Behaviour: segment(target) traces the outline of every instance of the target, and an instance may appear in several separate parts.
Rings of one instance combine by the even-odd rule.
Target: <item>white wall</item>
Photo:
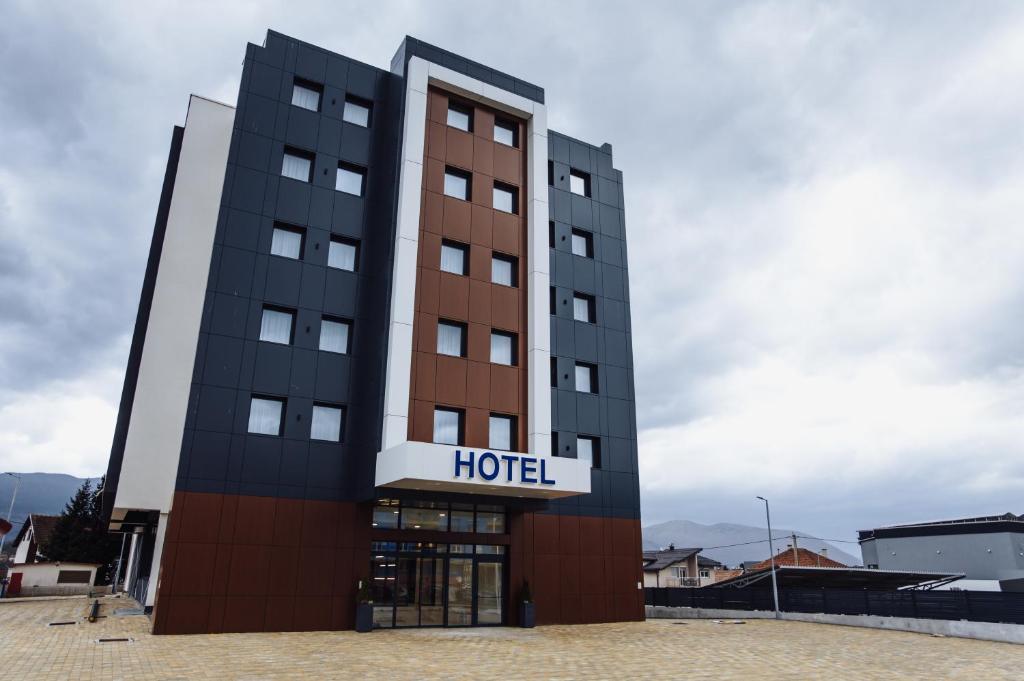
[[[74,588],[93,585],[97,566],[93,564],[63,562],[59,563],[40,563],[17,566],[12,569],[12,573],[22,573],[22,587],[23,595],[31,595],[26,590],[35,587],[63,587]],[[88,584],[57,584],[58,575],[61,570],[90,570],[90,576]]]

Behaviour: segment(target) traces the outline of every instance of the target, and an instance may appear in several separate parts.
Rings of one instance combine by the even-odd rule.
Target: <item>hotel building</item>
[[[405,38],[386,71],[271,31],[262,46],[247,45],[236,107],[192,96],[184,126],[174,128],[110,457],[104,501],[112,531],[130,535],[126,589],[152,611],[155,633],[351,629],[358,583],[371,585],[376,627],[515,625],[524,582],[530,584],[539,624],[639,620],[643,613],[637,452],[622,174],[613,167],[611,145],[594,146],[548,129],[545,93],[541,88],[412,38]]]

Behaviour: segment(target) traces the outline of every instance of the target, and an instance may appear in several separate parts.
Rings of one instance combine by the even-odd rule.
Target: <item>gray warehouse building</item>
[[[860,531],[859,538],[864,566],[871,568],[890,570],[918,570],[964,574],[964,579],[955,584],[962,588],[1014,591],[1024,591],[1024,516],[1007,513],[1002,515],[896,525]]]

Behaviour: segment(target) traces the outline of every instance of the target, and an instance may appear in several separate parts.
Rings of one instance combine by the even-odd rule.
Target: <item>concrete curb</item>
[[[881,629],[1020,644],[1024,644],[1024,625],[968,621],[964,620],[942,620],[876,616],[872,615],[838,615],[818,613],[802,613],[784,612],[779,614],[781,620]],[[650,619],[775,619],[773,611],[749,611],[657,606],[646,606],[646,616]]]

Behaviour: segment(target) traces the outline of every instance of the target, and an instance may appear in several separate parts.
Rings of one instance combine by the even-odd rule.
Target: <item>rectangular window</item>
[[[304,152],[296,149],[286,148],[284,152],[281,172],[282,176],[304,182],[311,182],[313,156],[307,152]]]
[[[491,414],[489,418],[489,440],[488,447],[493,450],[512,451],[516,449],[515,440],[515,417]]]
[[[439,321],[437,335],[437,353],[441,355],[460,357],[466,356],[466,330],[465,325],[455,322]]]
[[[591,182],[590,175],[581,171],[570,169],[570,191],[574,194],[590,197],[591,193]]]
[[[341,163],[338,168],[336,179],[336,190],[349,194],[357,196],[363,196],[365,188],[366,169],[349,164]]]
[[[270,254],[293,259],[301,259],[304,233],[301,229],[275,225],[273,231],[271,249]]]
[[[553,388],[557,387],[558,383],[558,378],[557,359],[554,357],[550,357],[550,386]]]
[[[462,445],[463,421],[463,413],[459,410],[440,408],[435,408],[434,415],[434,425],[433,442],[441,444],[458,445]]]
[[[280,436],[282,416],[284,401],[279,399],[253,396],[251,402],[248,429],[249,433]]]
[[[472,122],[473,114],[471,108],[455,102],[450,101],[448,106],[447,115],[447,125],[468,132],[472,132]]]
[[[471,176],[467,173],[450,167],[445,169],[444,186],[444,195],[466,201],[470,200],[471,192]]]
[[[573,315],[575,320],[590,323],[595,323],[595,312],[596,304],[593,297],[584,294],[574,293],[573,300]]]
[[[505,515],[500,506],[487,506],[481,505],[477,507],[476,522],[476,529],[477,533],[501,534],[505,532]]]
[[[556,289],[553,285],[549,289],[549,312],[552,316],[557,314],[557,298]]]
[[[514,214],[518,213],[518,189],[512,186],[496,182],[495,181],[493,189],[493,208],[500,211]]]
[[[332,237],[329,247],[328,258],[328,267],[345,270],[353,272],[357,270],[358,246],[357,242],[339,237]]]
[[[370,102],[350,96],[346,96],[343,113],[343,121],[363,127],[369,127],[371,111],[372,106]]]
[[[492,363],[505,365],[515,365],[515,335],[496,331],[492,331],[491,336],[491,341],[490,360]]]
[[[319,111],[322,91],[322,86],[308,81],[296,79],[294,82],[291,104],[315,112]]]
[[[272,308],[266,307],[263,310],[259,340],[264,341],[283,344],[290,344],[292,340],[294,314],[290,312]]]
[[[342,433],[342,418],[343,410],[338,407],[314,403],[312,415],[310,439],[317,440],[340,442]]]
[[[440,263],[440,267],[441,271],[459,275],[467,275],[468,247],[464,245],[449,241],[443,241],[441,246]]]
[[[699,571],[699,575],[701,579],[706,579],[710,578],[710,571],[706,569],[703,569]]]
[[[554,186],[554,168],[553,161],[549,160],[547,164],[548,174],[548,182],[549,186]]]
[[[599,438],[590,436],[577,436],[577,459],[583,461],[589,462],[592,468],[600,468],[600,442]]]
[[[549,248],[556,248],[555,231],[555,221],[549,221]]]
[[[90,570],[59,570],[57,578],[57,584],[89,584],[92,573]]]
[[[512,122],[496,119],[494,126],[494,141],[512,147],[517,147],[517,137],[518,125]]]
[[[443,504],[434,505],[423,501],[423,507],[406,505],[402,507],[401,518],[401,529],[433,530],[446,531],[449,524],[446,511],[447,505]]]
[[[551,452],[552,456],[560,456],[559,447],[559,440],[557,431],[552,431],[551,436]]]
[[[322,321],[319,342],[319,349],[325,351],[346,354],[350,353],[350,334],[351,326],[350,322],[336,319],[323,318]]]
[[[513,287],[517,286],[517,258],[496,253],[492,255],[492,283]]]
[[[582,363],[576,363],[575,368],[575,388],[577,392],[593,393],[597,393],[597,368],[593,365]]]
[[[571,245],[573,254],[579,256],[587,258],[593,258],[593,238],[591,234],[581,230],[573,229],[571,237],[572,241]]]

